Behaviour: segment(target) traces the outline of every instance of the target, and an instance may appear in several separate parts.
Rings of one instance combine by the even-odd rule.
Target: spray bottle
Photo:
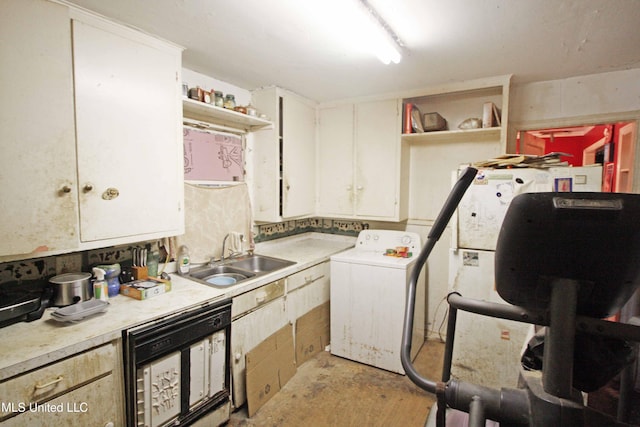
[[[108,285],[105,279],[104,280],[105,272],[103,269],[95,267],[92,271],[96,279],[95,280],[93,286],[95,299],[104,301],[108,301]]]

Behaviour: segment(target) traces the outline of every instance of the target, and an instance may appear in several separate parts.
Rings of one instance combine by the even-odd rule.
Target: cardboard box
[[[298,366],[311,358],[316,354],[324,350],[330,341],[330,303],[326,302],[297,319],[296,324],[295,342],[296,344],[296,362]]]
[[[143,280],[135,280],[125,284],[121,284],[120,289],[121,294],[135,299],[142,300],[148,299],[161,294],[171,291],[171,281],[155,278],[148,278]]]
[[[249,417],[253,416],[257,411],[261,407],[279,391],[293,376],[296,372],[296,366],[294,358],[293,329],[292,325],[288,324],[246,354],[246,387]]]

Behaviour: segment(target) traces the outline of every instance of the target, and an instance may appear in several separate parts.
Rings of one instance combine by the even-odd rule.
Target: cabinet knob
[[[67,194],[71,192],[71,187],[67,185],[64,185],[60,190],[60,194]]]
[[[93,190],[93,185],[90,183],[86,183],[83,188],[83,192],[87,193]]]
[[[359,191],[363,190],[363,186],[357,186],[357,190]]]

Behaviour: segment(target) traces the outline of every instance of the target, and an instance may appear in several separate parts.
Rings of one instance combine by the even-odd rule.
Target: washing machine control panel
[[[387,249],[392,249],[398,247],[408,247],[410,252],[417,253],[421,248],[421,241],[420,237],[417,233],[411,232],[392,230],[364,230],[360,232],[357,240],[356,247],[366,250],[375,251],[384,251]]]

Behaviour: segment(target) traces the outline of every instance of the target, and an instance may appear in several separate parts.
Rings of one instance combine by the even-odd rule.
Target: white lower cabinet
[[[246,402],[246,366],[245,355],[287,324],[295,324],[296,320],[314,308],[329,300],[329,260],[303,270],[285,278],[233,298],[232,311],[231,346],[232,370],[232,395],[234,407],[238,408]]]
[[[330,263],[327,261],[291,275],[287,279],[287,293],[286,297],[288,318],[290,323],[294,324],[299,318],[313,309],[329,301],[330,293]]]
[[[231,344],[231,354],[232,398],[236,409],[246,402],[246,368],[245,355],[267,338],[287,324],[287,319],[284,296],[284,280],[279,280],[233,298],[232,311]]]
[[[37,425],[92,426],[124,426],[124,391],[121,365],[122,359],[118,347],[112,343],[73,356],[63,360],[7,380],[0,384],[0,395],[2,399],[0,410],[0,425],[9,427],[29,427]]]

